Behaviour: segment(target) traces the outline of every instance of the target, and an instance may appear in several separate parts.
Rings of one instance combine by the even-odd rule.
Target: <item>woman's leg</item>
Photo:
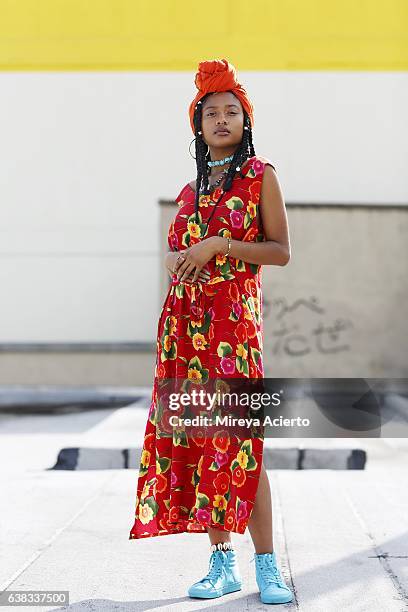
[[[207,532],[208,532],[211,544],[216,544],[222,542],[222,543],[227,542],[231,542],[231,538],[230,533],[231,532],[218,529],[214,529],[209,527],[207,527]]]
[[[259,482],[254,505],[248,525],[248,527],[257,554],[270,553],[274,552],[273,547],[272,507],[271,492],[268,478],[263,463],[262,464]]]

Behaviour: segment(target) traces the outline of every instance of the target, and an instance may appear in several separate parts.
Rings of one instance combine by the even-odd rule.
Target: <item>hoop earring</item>
[[[196,157],[194,157],[191,153],[191,149],[190,151],[191,145],[196,139],[197,138],[193,138],[193,139],[190,143],[189,148],[189,152],[190,156],[194,159],[196,159]]]
[[[196,137],[194,137],[192,141],[190,143],[189,148],[189,152],[191,157],[196,160],[196,156],[195,158],[191,153],[191,149],[190,151],[191,145],[196,139]],[[208,144],[207,147],[207,153],[206,151],[205,155],[208,155],[210,150]]]

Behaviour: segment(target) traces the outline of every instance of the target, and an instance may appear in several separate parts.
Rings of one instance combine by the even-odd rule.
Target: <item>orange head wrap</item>
[[[193,132],[195,135],[194,123],[193,119],[196,105],[199,100],[208,93],[231,91],[240,101],[249,116],[252,128],[254,121],[253,113],[254,109],[253,105],[245,89],[237,80],[235,67],[225,59],[220,60],[204,61],[199,63],[198,70],[195,76],[195,84],[199,90],[189,107],[190,124]]]

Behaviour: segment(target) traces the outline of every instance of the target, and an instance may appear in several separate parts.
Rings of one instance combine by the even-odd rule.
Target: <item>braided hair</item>
[[[200,195],[210,195],[208,167],[206,162],[211,161],[210,153],[206,151],[207,146],[203,139],[202,128],[202,112],[203,104],[206,99],[213,92],[209,92],[199,100],[195,108],[193,120],[196,137],[195,142],[197,174],[195,196],[195,216],[197,224],[198,222],[198,212]],[[241,167],[245,160],[255,155],[250,118],[244,108],[244,126],[242,140],[235,151],[225,179],[223,191],[227,192],[231,190],[233,180],[237,171],[241,171]],[[241,172],[241,179],[243,177]]]

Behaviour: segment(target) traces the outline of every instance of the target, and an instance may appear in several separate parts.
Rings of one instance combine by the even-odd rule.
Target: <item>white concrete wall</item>
[[[0,288],[0,342],[154,342],[160,303],[160,266],[159,199],[174,199],[186,183],[195,177],[195,163],[187,151],[193,137],[188,120],[188,106],[195,93],[192,72],[20,73],[0,73]],[[241,72],[240,76],[255,104],[254,144],[257,152],[270,158],[276,165],[286,200],[296,202],[408,204],[408,116],[408,77],[406,73],[312,72]]]

